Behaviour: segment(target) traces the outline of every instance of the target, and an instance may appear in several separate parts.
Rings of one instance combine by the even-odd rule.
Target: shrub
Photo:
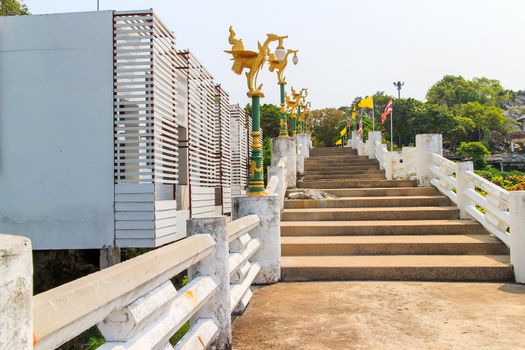
[[[461,142],[460,146],[458,147],[456,151],[458,155],[472,158],[474,165],[475,169],[483,169],[487,166],[485,159],[489,152],[485,146],[480,142]]]

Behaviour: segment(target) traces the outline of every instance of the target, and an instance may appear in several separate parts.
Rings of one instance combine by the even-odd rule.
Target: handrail
[[[97,272],[37,295],[33,299],[34,325],[34,332],[38,340],[37,349],[55,348],[99,322],[112,312],[124,307],[162,284],[174,276],[202,260],[212,252],[215,243],[211,235],[196,235],[152,251],[111,267]]]
[[[431,182],[439,191],[448,197],[469,215],[484,226],[489,232],[493,234],[501,240],[508,246],[510,245],[510,237],[508,232],[510,224],[510,215],[508,211],[510,197],[509,192],[476,174],[471,170],[462,170],[459,163],[455,163],[437,154],[434,153],[430,155],[430,169],[433,175]],[[475,189],[477,188],[485,192],[485,195]]]
[[[277,177],[278,176],[272,176],[266,188],[266,192],[268,195],[272,195],[275,194],[279,180]]]

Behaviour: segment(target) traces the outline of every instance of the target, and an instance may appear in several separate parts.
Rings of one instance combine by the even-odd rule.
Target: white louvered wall
[[[220,186],[219,162],[216,155],[219,144],[215,130],[216,106],[216,94],[215,84],[212,77],[197,59],[188,51],[182,51],[178,53],[183,59],[188,81],[188,142],[191,213],[194,218],[213,216],[217,214],[215,194],[216,188]]]
[[[231,158],[232,170],[231,180],[232,184],[232,196],[246,195],[246,190],[248,175],[248,170],[249,149],[248,145],[251,138],[249,135],[249,130],[251,130],[251,120],[246,115],[243,108],[240,107],[238,103],[234,105],[231,105],[230,119],[231,129],[231,146],[232,154]]]
[[[186,234],[184,229],[177,231],[175,188],[178,178],[178,158],[177,139],[175,65],[176,54],[174,34],[165,27],[152,11],[133,11],[129,12],[114,12],[114,110],[115,154],[115,232],[117,247],[149,247],[161,245],[182,237]]]
[[[216,123],[216,130],[219,139],[218,156],[220,163],[220,180],[222,200],[222,214],[230,214],[232,207],[232,199],[231,201],[232,191],[231,176],[232,172],[231,155],[231,141],[230,118],[231,112],[229,99],[229,95],[219,84],[216,87],[217,94],[216,103],[217,114]]]

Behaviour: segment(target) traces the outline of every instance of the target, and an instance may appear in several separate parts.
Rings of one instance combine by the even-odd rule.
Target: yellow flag
[[[373,108],[373,97],[371,96],[366,98],[365,98],[361,100],[358,104],[358,107],[363,108]]]
[[[339,139],[336,143],[336,145],[342,145],[342,139]]]
[[[345,134],[346,136],[347,130],[346,126],[345,128],[340,131],[340,135],[342,138]]]
[[[352,111],[351,118],[354,119],[356,118],[356,110],[355,105]]]

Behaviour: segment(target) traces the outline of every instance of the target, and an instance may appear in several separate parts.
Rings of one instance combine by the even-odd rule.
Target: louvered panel
[[[231,213],[231,141],[230,118],[231,111],[228,93],[218,84],[216,87],[217,94],[215,107],[217,116],[215,129],[219,143],[217,148],[218,152],[217,156],[219,160],[220,181],[222,200],[223,214],[227,214]]]
[[[178,235],[176,228],[176,202],[173,198],[174,186],[178,179],[178,131],[176,111],[177,107],[175,70],[177,53],[174,34],[165,27],[150,9],[149,11],[114,12],[114,108],[115,212],[116,241],[123,246],[156,246],[161,238],[173,240],[182,237],[184,230]]]
[[[232,195],[237,196],[245,194],[246,190],[248,175],[249,151],[249,144],[251,141],[251,120],[240,106],[237,104],[231,106],[231,118],[230,122],[231,126],[231,155],[232,173],[231,177],[232,187]]]

